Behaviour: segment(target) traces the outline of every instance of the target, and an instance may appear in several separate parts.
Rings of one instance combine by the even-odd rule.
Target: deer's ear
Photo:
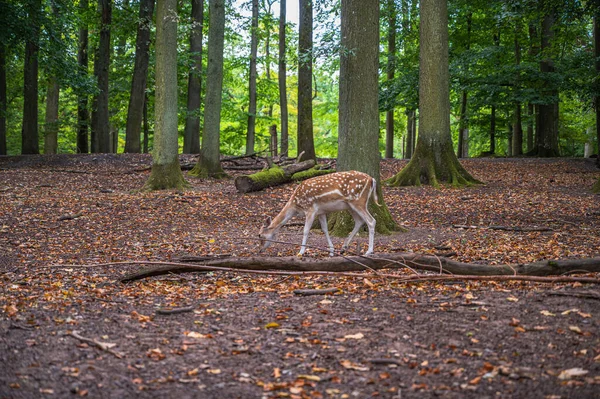
[[[268,227],[271,224],[272,218],[269,216],[268,215],[264,223],[264,227]]]

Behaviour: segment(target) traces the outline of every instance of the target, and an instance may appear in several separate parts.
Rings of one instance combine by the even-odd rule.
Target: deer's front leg
[[[307,212],[306,214],[305,227],[304,225],[303,238],[302,243],[300,251],[298,255],[303,256],[306,250],[306,246],[308,238],[308,236],[316,215],[315,214],[314,212]]]
[[[320,216],[319,214],[319,219],[322,231],[323,231],[325,236],[327,240],[330,253],[330,256],[334,256],[334,247],[329,235],[328,230],[327,219],[326,214],[321,214]]]

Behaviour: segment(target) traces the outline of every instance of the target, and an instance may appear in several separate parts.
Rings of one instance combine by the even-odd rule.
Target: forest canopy
[[[592,1],[475,1],[455,0],[448,3],[451,122],[452,139],[460,157],[494,154],[501,156],[526,154],[534,149],[538,127],[547,119],[543,109],[550,107],[557,113],[549,118],[558,131],[558,153],[562,156],[582,156],[597,153],[597,135],[594,102],[600,91],[594,53],[594,15],[598,15],[598,6]],[[118,152],[125,151],[127,118],[136,59],[136,41],[141,25],[140,9],[148,0],[103,0],[99,1],[25,0],[0,4],[0,154],[13,155],[37,151],[41,153]],[[280,56],[280,0],[225,1],[224,69],[220,129],[220,152],[226,156],[245,153],[249,119],[255,122],[254,152],[268,150],[271,125],[282,126],[278,79]],[[419,9],[417,0],[381,0],[380,5],[380,71],[379,75],[380,153],[396,157],[410,157],[418,124]],[[337,157],[338,127],[339,54],[353,49],[340,48],[340,1],[317,0],[313,2],[313,51],[304,55],[298,51],[297,2],[288,2],[285,30],[286,94],[289,117],[289,155],[297,153],[298,67],[308,56],[313,60],[312,111],[315,153],[321,157]],[[192,113],[199,117],[202,133],[204,101],[196,111],[187,109],[188,84],[195,62],[200,62],[200,99],[204,98],[208,57],[206,51],[210,20],[208,4],[203,7],[202,21],[192,18],[192,1],[178,1],[177,54],[179,148],[183,151],[187,117]],[[155,22],[145,24],[150,33],[145,97],[144,116],[140,151],[152,150],[155,121]],[[98,68],[107,68],[108,149],[93,143],[95,118],[102,118],[100,96],[104,92]],[[256,114],[249,118],[251,93],[249,89],[252,33],[256,33]],[[199,26],[203,37],[200,61],[190,49],[191,32]],[[25,131],[37,131],[37,143],[24,143]],[[253,2],[259,7],[256,28],[252,27]],[[32,59],[37,61],[37,75],[32,75]],[[82,136],[91,144],[86,147],[81,144]],[[391,115],[393,124],[386,123],[386,115]],[[28,89],[35,102],[27,98]]]

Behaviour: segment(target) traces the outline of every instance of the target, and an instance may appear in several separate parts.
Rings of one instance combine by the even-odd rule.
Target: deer
[[[376,180],[368,174],[356,171],[346,171],[333,173],[312,178],[301,183],[296,189],[284,207],[274,219],[267,218],[259,233],[261,244],[260,252],[268,248],[277,237],[280,228],[296,215],[305,215],[305,220],[302,243],[298,256],[303,256],[306,250],[309,232],[317,216],[327,241],[330,256],[334,256],[334,247],[329,235],[327,221],[327,214],[337,211],[348,210],[354,219],[355,224],[354,228],[343,244],[342,250],[346,249],[363,224],[367,224],[369,232],[369,245],[365,257],[373,253],[376,219],[368,212],[368,205],[372,196],[376,205],[381,206],[378,201],[376,190]]]

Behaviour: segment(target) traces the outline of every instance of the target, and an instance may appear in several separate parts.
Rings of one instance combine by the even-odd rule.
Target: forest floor
[[[600,398],[600,287],[578,283],[547,284],[524,282],[439,282],[399,283],[364,272],[364,277],[324,276],[273,276],[233,272],[195,273],[154,277],[123,285],[117,279],[143,265],[99,265],[110,261],[172,261],[184,255],[256,255],[258,231],[266,215],[275,215],[283,206],[294,188],[293,184],[247,195],[237,194],[231,179],[220,181],[189,178],[189,191],[138,193],[148,176],[151,159],[148,155],[61,155],[0,157],[0,398],[80,397],[105,398],[369,398]],[[384,197],[396,221],[410,231],[376,238],[376,252],[454,253],[453,259],[487,264],[522,263],[545,259],[564,259],[600,256],[600,197],[589,190],[600,174],[591,159],[467,159],[462,164],[485,185],[462,189],[384,188]],[[339,287],[336,295],[297,296],[294,289]],[[282,240],[297,243],[302,239],[299,222],[283,228]],[[275,243],[265,255],[295,255],[298,247]],[[406,161],[382,161],[382,177],[391,177]],[[486,229],[490,226],[547,227],[548,231],[507,231]],[[160,314],[159,309],[192,306],[190,313]],[[324,246],[323,234],[314,231],[308,243]],[[314,248],[306,253],[311,257],[325,256]],[[364,251],[367,237],[358,240]],[[333,239],[338,249],[342,240]]]

